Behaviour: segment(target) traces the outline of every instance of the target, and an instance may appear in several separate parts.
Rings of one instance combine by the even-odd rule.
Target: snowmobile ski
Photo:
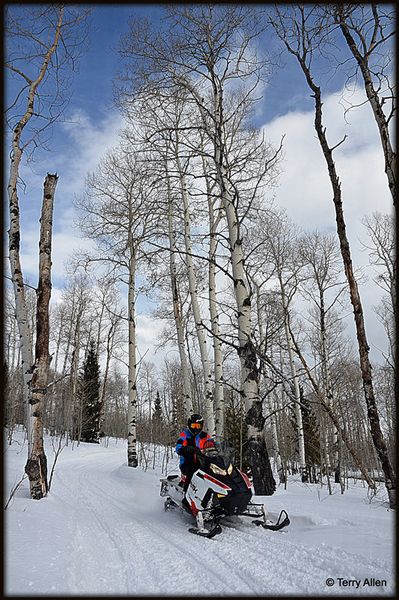
[[[210,539],[221,533],[222,533],[222,529],[220,525],[218,524],[212,528],[213,529],[208,530],[205,528],[201,529],[193,527],[188,529],[189,532],[199,536],[205,537],[209,539]]]
[[[261,520],[255,520],[251,522],[258,526],[262,526],[265,530],[266,529],[274,531],[277,531],[290,524],[290,520],[286,511],[283,509],[281,511],[277,521],[275,524],[266,522]],[[285,516],[283,519],[283,514]]]

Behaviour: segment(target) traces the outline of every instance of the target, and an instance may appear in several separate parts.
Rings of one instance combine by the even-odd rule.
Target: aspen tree
[[[13,132],[10,171],[8,183],[8,191],[10,222],[9,235],[9,255],[11,274],[14,290],[17,320],[19,329],[24,385],[23,390],[26,406],[29,407],[29,388],[32,376],[33,358],[33,353],[30,330],[27,312],[22,268],[20,260],[20,240],[21,236],[20,217],[20,210],[18,194],[18,183],[23,153],[27,146],[22,137],[24,130],[35,113],[35,107],[40,86],[51,64],[51,59],[59,44],[64,15],[64,8],[60,7],[54,26],[50,28],[51,41],[41,53],[42,59],[37,72],[33,78],[13,65],[11,61],[6,63],[6,67],[21,76],[28,90],[28,97],[22,115],[12,127]],[[9,20],[7,24],[7,31],[9,38],[20,35],[21,24],[13,18],[12,12],[9,8],[7,15]],[[28,435],[28,455],[31,451],[33,422],[30,409],[28,411],[27,425]],[[28,39],[34,39],[34,32],[25,34]]]
[[[6,44],[5,67],[14,79],[12,89],[13,98],[6,110],[6,121],[11,133],[10,169],[7,188],[9,204],[9,259],[16,306],[16,316],[19,332],[23,382],[23,396],[27,412],[26,423],[28,439],[28,457],[43,455],[32,435],[37,439],[38,419],[32,412],[30,402],[38,400],[30,389],[33,372],[33,349],[32,330],[29,324],[25,286],[20,257],[20,246],[23,235],[20,223],[20,208],[18,190],[20,183],[23,156],[29,152],[32,159],[35,150],[41,147],[43,131],[52,126],[62,114],[68,99],[67,77],[73,68],[85,36],[84,26],[88,11],[57,5],[29,6],[11,5],[6,8],[5,22]],[[42,479],[36,486],[32,470],[31,491],[33,497],[42,497],[47,491]],[[36,334],[36,341],[43,333],[40,329]],[[41,413],[40,400],[36,412]]]
[[[177,250],[176,246],[175,231],[173,216],[174,212],[174,206],[172,198],[171,184],[166,161],[166,176],[168,209],[168,225],[169,255],[169,263],[173,310],[177,336],[177,342],[182,374],[182,384],[184,411],[186,420],[193,412],[193,408],[189,374],[188,361],[185,341],[184,326],[181,301],[179,295],[176,261],[176,256]]]
[[[44,449],[43,434],[43,405],[47,391],[47,386],[50,360],[49,347],[49,306],[51,294],[51,254],[54,195],[58,179],[57,175],[47,174],[44,185],[43,202],[41,217],[41,223],[39,247],[39,278],[37,291],[36,332],[35,359],[30,387],[30,394],[29,401],[32,413],[32,434],[31,447],[25,469],[29,479],[31,498],[40,499],[48,494],[47,459]]]
[[[301,237],[299,245],[299,252],[303,260],[306,276],[302,289],[314,304],[318,323],[318,329],[319,343],[316,351],[320,357],[322,388],[328,405],[334,409],[335,404],[334,391],[331,376],[331,363],[330,350],[328,341],[329,319],[334,307],[346,290],[345,282],[339,280],[343,277],[338,244],[334,236],[314,232],[305,234]],[[339,446],[338,432],[335,427],[334,434],[334,469],[336,482],[340,483]],[[329,462],[328,431],[324,437],[325,455],[327,461],[326,470],[330,468]],[[331,299],[331,292],[335,293]]]
[[[77,203],[83,218],[80,223],[80,227],[90,238],[95,240],[98,252],[82,257],[82,261],[88,265],[98,263],[108,266],[113,278],[127,284],[128,356],[128,392],[129,396],[127,422],[127,461],[129,467],[138,467],[137,440],[137,422],[138,406],[137,383],[137,294],[137,278],[140,266],[152,253],[145,248],[147,239],[156,228],[157,215],[151,209],[151,181],[134,149],[126,147],[126,141],[122,141],[120,146],[105,156],[100,162],[96,170],[88,175],[86,183],[87,195],[79,199]]]
[[[394,55],[395,17],[393,6],[374,3],[364,5],[343,3],[322,7],[322,15],[326,17],[319,22],[324,29],[338,26],[357,67],[354,71],[356,75],[360,73],[367,99],[372,111],[377,126],[384,158],[386,175],[394,206],[396,207],[396,154],[392,140],[392,134],[390,127],[393,121],[396,109],[395,90],[393,66]],[[355,76],[350,74],[349,81]]]
[[[372,368],[369,356],[369,347],[366,332],[362,302],[353,266],[350,246],[347,234],[343,206],[343,197],[339,178],[333,154],[339,145],[344,142],[345,138],[333,146],[329,144],[326,133],[326,128],[323,121],[322,94],[321,88],[315,81],[312,69],[312,59],[320,43],[320,31],[312,21],[312,8],[300,6],[281,11],[277,7],[275,17],[270,19],[270,23],[288,51],[296,58],[314,98],[314,126],[326,164],[330,180],[336,217],[337,231],[344,268],[349,287],[350,298],[353,309],[358,346],[360,367],[371,435],[383,471],[391,509],[396,507],[396,474],[388,453],[385,437],[381,428],[379,415],[373,385]]]
[[[246,274],[243,244],[243,220],[250,209],[260,185],[275,163],[278,153],[264,147],[254,134],[247,150],[241,142],[241,165],[258,155],[261,165],[240,185],[240,170],[232,167],[229,160],[233,136],[245,131],[250,139],[250,132],[245,130],[244,122],[255,102],[255,91],[260,81],[264,64],[256,57],[254,42],[261,30],[253,10],[247,7],[225,6],[218,7],[201,5],[197,7],[168,7],[168,14],[175,27],[171,27],[168,36],[152,31],[148,22],[132,22],[130,31],[122,40],[120,53],[131,60],[126,77],[121,83],[121,101],[136,93],[145,94],[153,89],[156,82],[169,89],[182,90],[189,103],[200,116],[200,124],[211,147],[215,176],[228,230],[229,261],[233,279],[236,308],[239,355],[241,366],[242,393],[246,409],[248,426],[248,438],[245,444],[246,463],[251,467],[256,493],[272,494],[275,488],[263,436],[263,419],[258,385],[259,371],[256,352],[252,337],[251,308],[251,293]]]

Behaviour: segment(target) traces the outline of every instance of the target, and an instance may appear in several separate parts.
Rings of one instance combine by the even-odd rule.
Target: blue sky
[[[160,5],[93,4],[89,49],[81,57],[79,71],[72,80],[72,97],[66,112],[66,122],[55,124],[50,152],[38,152],[35,162],[22,171],[27,186],[25,193],[21,190],[22,236],[23,267],[25,275],[34,285],[37,278],[37,247],[42,185],[46,172],[58,172],[60,178],[57,188],[54,219],[53,294],[55,299],[63,284],[68,254],[76,246],[87,247],[87,240],[79,240],[79,232],[74,226],[73,197],[82,192],[85,173],[93,169],[106,150],[117,143],[118,128],[122,126],[121,118],[113,105],[113,79],[122,65],[117,49],[121,34],[128,32],[128,17],[147,17],[155,21],[161,17],[163,9]],[[279,186],[276,191],[276,203],[286,208],[289,215],[301,227],[335,231],[335,220],[326,168],[313,131],[313,101],[303,75],[293,57],[285,55],[283,68],[276,68],[264,90],[264,96],[256,113],[255,123],[264,129],[267,138],[276,143],[285,135],[284,161]],[[391,210],[391,203],[383,170],[382,157],[376,128],[368,105],[350,113],[348,123],[344,122],[341,101],[343,76],[330,79],[324,100],[325,117],[331,146],[346,133],[349,141],[337,150],[336,157],[343,188],[345,210],[355,263],[366,267],[367,258],[359,243],[362,232],[361,219],[364,214],[377,210],[387,212]],[[383,335],[371,308],[376,296],[376,287],[369,281],[362,291],[376,348],[383,344]],[[277,45],[266,32],[260,41],[261,50],[276,52]],[[361,99],[361,93],[356,93],[354,98]],[[144,301],[142,305],[144,311],[148,310]]]

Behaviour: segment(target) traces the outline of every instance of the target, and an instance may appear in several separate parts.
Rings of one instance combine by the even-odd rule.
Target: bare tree
[[[200,126],[204,131],[211,150],[210,157],[213,161],[218,189],[228,229],[228,242],[237,313],[237,325],[242,377],[242,392],[245,402],[250,437],[245,445],[247,462],[251,467],[257,493],[273,493],[275,484],[271,477],[269,462],[262,432],[264,423],[261,413],[258,384],[259,373],[256,354],[252,338],[251,313],[251,295],[245,271],[242,237],[244,233],[242,222],[251,204],[278,154],[263,144],[263,140],[253,133],[250,149],[245,152],[243,138],[241,140],[241,156],[235,160],[231,151],[232,135],[246,130],[248,143],[251,131],[245,129],[245,120],[255,102],[255,92],[261,79],[263,64],[256,56],[254,42],[262,27],[251,8],[231,6],[202,6],[195,7],[168,6],[168,14],[171,24],[168,37],[151,30],[149,23],[133,22],[130,33],[122,40],[121,54],[132,61],[129,66],[124,92],[127,99],[134,92],[144,93],[160,82],[164,88],[183,90],[190,103],[200,115]],[[256,155],[261,157],[249,176],[242,175],[243,165]],[[238,184],[241,173],[242,187]]]
[[[57,175],[48,174],[44,184],[43,204],[41,218],[41,226],[39,246],[39,279],[37,291],[37,316],[35,360],[30,387],[30,395],[29,402],[32,408],[32,416],[33,422],[31,450],[24,470],[28,476],[30,484],[30,491],[32,499],[40,499],[46,495],[48,490],[47,471],[47,461],[43,441],[43,404],[47,390],[48,373],[50,360],[49,347],[49,306],[51,294],[51,250],[54,195],[58,179]]]
[[[80,199],[77,203],[83,217],[80,223],[82,230],[91,238],[95,240],[100,253],[83,257],[83,264],[98,263],[108,266],[114,277],[125,283],[128,289],[128,340],[129,354],[128,363],[129,397],[128,420],[128,465],[136,468],[138,464],[137,449],[137,353],[136,330],[137,274],[140,264],[150,252],[144,248],[152,226],[156,226],[156,215],[150,209],[150,193],[151,187],[141,164],[137,161],[137,155],[131,148],[121,147],[107,154],[96,170],[87,177],[86,196]]]
[[[320,366],[323,391],[326,403],[333,408],[336,403],[330,370],[332,349],[328,339],[331,328],[331,321],[330,317],[333,313],[334,307],[337,303],[341,304],[342,296],[346,289],[345,281],[340,281],[340,274],[343,278],[339,248],[335,237],[315,231],[303,235],[300,240],[299,251],[304,263],[307,276],[303,282],[302,289],[306,296],[310,298],[315,309],[316,317],[317,341],[314,345],[314,349],[320,358]],[[335,481],[341,483],[338,431],[335,427],[334,435]],[[325,430],[324,441],[324,454],[326,461],[326,472],[330,469],[329,454],[328,434]]]
[[[369,356],[369,348],[366,333],[361,299],[356,278],[354,273],[350,247],[346,231],[341,186],[333,156],[333,152],[344,140],[332,147],[329,145],[326,134],[326,128],[323,123],[322,94],[320,86],[316,84],[312,72],[312,60],[319,44],[319,28],[314,26],[314,7],[306,8],[302,6],[280,9],[276,7],[275,16],[270,18],[270,23],[285,46],[288,52],[296,58],[304,74],[307,83],[313,94],[315,106],[315,118],[314,125],[327,167],[331,184],[336,217],[337,231],[345,272],[349,287],[351,304],[353,308],[357,337],[361,372],[371,434],[383,470],[391,508],[396,506],[396,476],[388,454],[385,439],[381,429],[378,411],[373,388],[372,371]]]
[[[7,189],[8,193],[10,225],[9,230],[9,258],[16,305],[16,315],[20,337],[22,371],[24,380],[23,393],[25,404],[29,407],[29,386],[32,378],[33,352],[23,276],[20,258],[20,242],[21,238],[20,209],[18,191],[21,179],[21,170],[23,154],[30,149],[32,154],[34,150],[44,143],[42,135],[61,115],[67,100],[65,93],[68,89],[66,78],[80,51],[84,34],[80,26],[84,24],[88,11],[81,11],[59,5],[28,6],[15,5],[7,7],[5,26],[6,40],[6,55],[5,66],[13,78],[11,89],[14,98],[6,110],[7,123],[11,132],[10,170]],[[33,424],[32,417],[28,410],[27,424],[28,438],[28,455],[32,454],[31,435]]]
[[[370,251],[370,262],[380,270],[377,279],[377,283],[389,296],[393,314],[396,308],[396,261],[394,231],[394,219],[392,215],[375,212],[370,216],[364,216],[363,223],[371,240],[362,244]]]
[[[306,477],[306,467],[305,444],[302,415],[299,379],[290,331],[292,307],[294,297],[298,290],[298,284],[301,278],[302,263],[297,248],[298,231],[283,211],[269,210],[267,214],[263,213],[254,229],[254,255],[256,267],[254,267],[263,278],[263,282],[276,287],[281,302],[283,323],[285,334],[285,346],[288,357],[288,362],[290,369],[293,392],[295,400],[293,404],[297,436],[299,463],[299,470],[304,481]]]
[[[379,132],[385,163],[385,171],[394,205],[396,205],[396,156],[391,139],[390,125],[393,120],[396,108],[396,103],[393,64],[393,37],[396,33],[395,26],[395,12],[393,6],[374,3],[364,5],[343,3],[323,7],[327,16],[332,15],[333,23],[338,25],[356,64],[355,74],[352,78],[360,71],[368,101],[371,107]]]

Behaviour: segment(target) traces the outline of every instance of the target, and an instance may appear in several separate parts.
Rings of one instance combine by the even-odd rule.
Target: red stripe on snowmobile
[[[209,475],[205,473],[204,473],[203,477],[214,483],[221,487],[222,489],[231,490],[231,488]]]
[[[196,506],[193,500],[191,500],[191,506],[190,504],[191,511],[194,516],[199,512],[199,510]]]
[[[251,488],[252,486],[251,482],[247,475],[243,472],[240,469],[239,471],[245,482],[248,488]]]

